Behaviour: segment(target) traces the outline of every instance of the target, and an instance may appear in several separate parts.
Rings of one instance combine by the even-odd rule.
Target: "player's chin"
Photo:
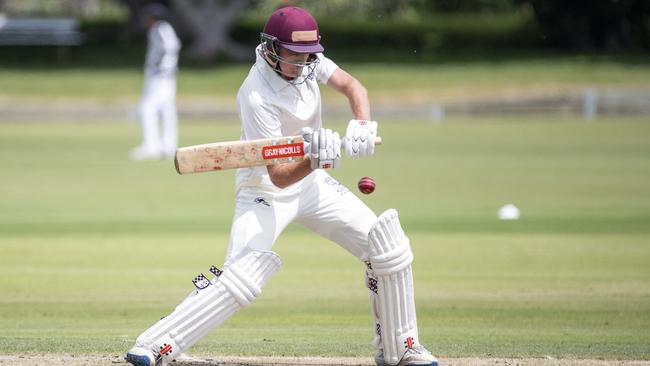
[[[282,70],[283,75],[284,75],[289,78],[295,79],[296,78],[301,74],[302,70],[302,68],[288,68],[290,69]]]
[[[281,74],[282,78],[288,81],[295,81],[298,76],[298,75],[293,76],[292,74]]]

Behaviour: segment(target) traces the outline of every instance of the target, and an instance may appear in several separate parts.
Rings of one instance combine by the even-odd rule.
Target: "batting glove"
[[[340,165],[341,155],[341,140],[338,133],[331,130],[322,128],[314,131],[309,128],[303,128],[302,133],[305,143],[305,151],[309,154],[311,162],[311,169],[322,169],[335,168]]]
[[[371,155],[374,153],[375,141],[377,134],[378,123],[376,121],[358,120],[350,120],[346,132],[344,139],[344,144],[346,155],[354,159]]]

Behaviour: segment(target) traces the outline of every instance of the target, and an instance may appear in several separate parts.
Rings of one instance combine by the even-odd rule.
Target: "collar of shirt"
[[[268,63],[260,53],[261,47],[262,46],[258,45],[255,51],[256,57],[256,61],[255,65],[257,69],[263,77],[269,84],[275,92],[277,92],[289,86],[293,86],[289,82],[282,78]]]

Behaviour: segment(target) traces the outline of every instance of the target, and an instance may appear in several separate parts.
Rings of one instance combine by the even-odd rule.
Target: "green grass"
[[[572,56],[492,61],[474,61],[454,63],[392,64],[371,63],[365,64],[340,62],[340,66],[349,71],[365,84],[375,102],[396,102],[396,97],[403,101],[425,102],[440,101],[476,96],[489,97],[499,94],[566,92],[591,87],[646,87],[650,82],[650,64],[646,62],[629,62],[604,58]],[[101,69],[90,67],[31,67],[27,68],[0,66],[0,99],[18,100],[22,99],[49,102],[65,99],[82,100],[98,100],[109,102],[137,98],[141,90],[142,68],[125,68]],[[178,94],[180,99],[203,98],[211,101],[218,99],[233,102],[237,90],[250,69],[250,65],[226,65],[204,68],[185,68],[181,65],[178,80]],[[325,90],[324,94],[327,99],[334,98],[332,92]]]
[[[362,174],[376,178],[377,192],[362,199],[377,212],[397,207],[415,253],[414,271],[421,340],[440,357],[474,356],[650,359],[650,169],[650,124],[640,119],[602,119],[590,124],[580,120],[517,117],[512,119],[451,120],[443,125],[409,120],[381,123],[380,131],[385,141],[371,160],[347,161],[332,174],[351,189]],[[120,353],[128,349],[139,332],[170,311],[191,289],[190,278],[224,259],[233,206],[233,171],[178,177],[171,162],[135,163],[127,160],[127,150],[138,142],[138,125],[116,123],[58,124],[1,122],[0,128],[0,351],[10,352]],[[285,263],[259,299],[197,345],[194,352],[206,354],[371,356],[372,329],[367,292],[363,285],[363,266],[341,249],[299,227],[291,226],[274,247]],[[194,121],[181,124],[182,145],[237,138],[239,129],[237,121]],[[522,209],[522,219],[510,222],[496,220],[496,209],[511,201]]]

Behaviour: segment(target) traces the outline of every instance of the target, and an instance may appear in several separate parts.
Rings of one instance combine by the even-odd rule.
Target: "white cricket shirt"
[[[172,26],[166,21],[160,20],[153,24],[148,31],[148,40],[147,51],[145,61],[145,75],[150,76],[171,77],[175,76],[177,70],[178,56],[181,44]]]
[[[237,98],[241,123],[241,140],[278,137],[293,135],[299,135],[303,127],[321,128],[322,124],[321,113],[321,98],[318,82],[326,83],[338,66],[322,54],[316,54],[320,61],[315,68],[314,79],[308,79],[302,84],[294,85],[280,77],[259,53],[260,45],[256,49],[256,61],[239,90]],[[279,189],[271,183],[266,166],[251,168],[238,169],[236,182],[237,188],[244,186],[264,186],[270,189]],[[307,66],[303,70],[303,75],[308,73]]]

